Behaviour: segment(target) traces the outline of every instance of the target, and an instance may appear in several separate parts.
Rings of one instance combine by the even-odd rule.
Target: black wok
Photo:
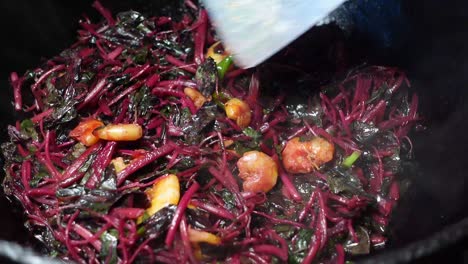
[[[345,46],[347,67],[364,63],[397,66],[406,71],[412,83],[412,89],[419,93],[423,128],[413,135],[416,167],[400,176],[411,183],[401,199],[391,219],[389,231],[390,240],[386,249],[375,252],[370,256],[356,259],[365,263],[391,263],[415,261],[429,263],[463,262],[468,260],[462,251],[468,244],[468,184],[465,180],[468,162],[466,151],[468,140],[468,82],[468,33],[466,29],[468,1],[453,1],[449,4],[434,0],[418,1],[401,1],[402,15],[406,19],[396,42],[383,46],[373,42],[368,32],[354,28],[343,34],[337,27],[321,27],[312,30],[291,46],[297,52],[293,57],[304,70],[315,71],[325,76],[339,66],[330,61],[331,43],[341,42]],[[18,0],[0,2],[1,65],[0,86],[1,142],[6,139],[5,126],[16,121],[11,102],[12,94],[7,80],[10,71],[22,72],[40,63],[41,59],[54,55],[73,43],[78,21],[83,13],[97,15],[91,7],[91,1],[35,1]],[[11,204],[2,194],[0,198],[0,239],[31,247],[40,253],[40,248],[24,227],[21,209]],[[175,6],[171,0],[135,1],[101,1],[115,12],[132,8],[144,12],[154,12],[164,6]],[[24,260],[25,252],[11,250],[0,242],[0,262],[4,264],[9,259]],[[278,56],[270,61],[285,59]],[[8,250],[9,258],[4,254]]]

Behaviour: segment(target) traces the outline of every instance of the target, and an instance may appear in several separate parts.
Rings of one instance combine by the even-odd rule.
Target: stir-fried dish
[[[6,194],[20,201],[26,215],[26,225],[53,256],[79,263],[342,263],[349,256],[367,253],[386,244],[386,228],[391,212],[399,198],[399,185],[396,180],[403,162],[411,153],[411,142],[407,136],[417,120],[418,97],[408,93],[409,82],[399,69],[373,66],[352,71],[343,79],[322,87],[310,87],[310,98],[293,98],[295,94],[283,93],[268,97],[255,69],[244,70],[236,67],[230,54],[223,46],[210,24],[206,11],[186,0],[185,13],[178,19],[167,17],[146,17],[135,11],[120,13],[115,17],[97,1],[93,4],[106,20],[96,24],[86,18],[81,21],[77,42],[57,56],[23,75],[11,73],[11,84],[14,90],[14,107],[25,117],[7,128],[11,141],[2,144],[6,175],[3,185]]]

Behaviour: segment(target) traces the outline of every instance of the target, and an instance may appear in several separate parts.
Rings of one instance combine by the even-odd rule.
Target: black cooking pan
[[[290,47],[296,52],[289,60],[294,59],[305,71],[314,72],[316,76],[326,76],[315,80],[319,83],[343,65],[334,60],[335,44],[344,45],[346,53],[345,67],[366,63],[397,66],[406,71],[414,89],[420,97],[422,125],[413,137],[416,164],[405,171],[401,178],[408,186],[391,218],[389,233],[390,239],[387,248],[356,260],[365,263],[391,263],[415,261],[423,263],[446,263],[453,261],[463,262],[463,248],[467,245],[468,225],[468,184],[465,180],[468,163],[466,151],[468,144],[468,47],[467,13],[468,1],[453,1],[449,4],[434,0],[418,1],[401,1],[401,16],[403,23],[393,33],[395,38],[383,44],[375,40],[375,33],[359,27],[348,28],[346,33],[336,26],[325,26],[313,29]],[[1,66],[0,86],[1,142],[6,139],[5,126],[15,121],[16,116],[10,103],[12,97],[7,80],[10,71],[22,72],[40,63],[42,58],[53,56],[73,43],[78,21],[84,12],[93,16],[97,14],[91,7],[91,1],[34,1],[17,0],[0,2]],[[41,249],[32,236],[23,226],[24,219],[19,206],[12,205],[2,194],[0,198],[0,239],[32,248],[40,255]],[[175,5],[173,0],[161,1],[135,0],[131,1],[101,1],[114,12],[132,8],[144,12],[174,12]],[[31,263],[22,247],[14,248],[11,244],[0,242],[0,264],[12,259],[25,263]],[[286,60],[279,55],[269,61]]]

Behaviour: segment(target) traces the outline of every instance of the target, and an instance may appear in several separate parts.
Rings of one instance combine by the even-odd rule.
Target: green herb
[[[262,134],[254,129],[250,127],[248,127],[244,129],[243,132],[245,135],[250,137],[254,140],[259,140],[261,138]]]
[[[34,126],[34,124],[31,119],[26,119],[22,121],[20,125],[21,131],[24,134],[36,141],[38,140],[38,134],[35,129]]]

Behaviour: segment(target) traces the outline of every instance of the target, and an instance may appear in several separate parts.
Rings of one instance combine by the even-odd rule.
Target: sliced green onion
[[[233,59],[232,56],[228,56],[225,58],[217,64],[218,74],[219,78],[222,79],[224,78],[224,76],[229,68],[232,64],[233,63]]]
[[[358,151],[354,151],[352,154],[345,158],[342,164],[344,167],[349,168],[355,163],[360,156],[361,154],[362,153]]]

